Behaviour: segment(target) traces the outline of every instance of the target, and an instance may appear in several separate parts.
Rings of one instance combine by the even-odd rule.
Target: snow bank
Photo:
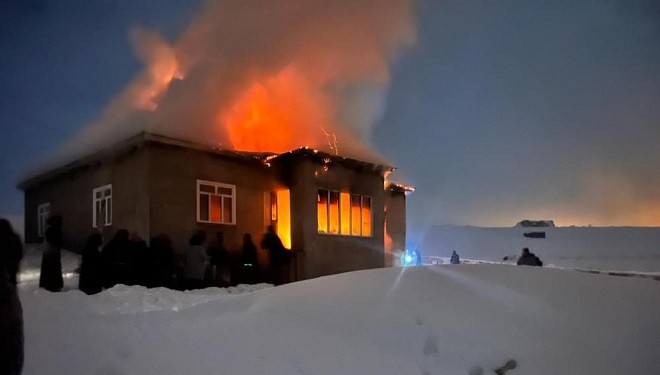
[[[186,293],[157,289],[117,287],[96,296],[86,296],[77,291],[55,294],[24,287],[21,292],[26,320],[26,374],[54,373],[115,374],[447,374],[488,373],[514,358],[519,367],[510,374],[648,374],[660,371],[660,283],[656,281],[539,268],[492,265],[461,265],[370,270],[337,275],[241,294],[215,289]]]
[[[18,276],[20,282],[25,283],[38,283],[40,273],[43,250],[43,246],[39,244],[24,244],[24,255],[20,265],[20,272]],[[81,255],[62,248],[61,253],[62,274],[65,280],[65,289],[73,283],[77,289],[77,275],[79,268],[81,259]]]
[[[571,227],[525,228],[521,227],[507,228],[486,228],[466,226],[434,226],[429,229],[423,239],[422,248],[423,255],[428,256],[448,257],[452,250],[456,250],[462,258],[475,260],[500,261],[506,256],[517,257],[523,247],[528,247],[547,265],[586,269],[660,273],[660,228],[644,227]],[[536,239],[523,237],[524,232],[546,232],[546,239]]]

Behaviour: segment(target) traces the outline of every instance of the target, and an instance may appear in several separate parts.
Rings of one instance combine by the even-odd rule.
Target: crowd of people
[[[94,294],[118,284],[131,285],[141,285],[147,287],[164,287],[183,290],[196,289],[213,286],[224,287],[239,284],[252,284],[265,281],[277,285],[288,282],[289,265],[293,252],[286,249],[272,227],[269,227],[263,238],[261,245],[269,254],[268,264],[259,266],[257,248],[248,232],[244,234],[241,250],[235,256],[226,249],[223,232],[217,232],[214,240],[208,242],[206,233],[201,230],[195,232],[190,238],[184,251],[179,252],[174,250],[171,239],[164,234],[153,237],[148,244],[136,234],[123,229],[118,230],[110,240],[103,246],[100,234],[92,234],[88,239],[83,252],[80,273],[79,289],[88,294]]]
[[[90,234],[83,249],[80,270],[79,289],[88,294],[94,294],[118,284],[131,285],[141,285],[147,287],[164,287],[183,290],[202,288],[212,286],[224,287],[241,283],[248,284],[267,282],[277,285],[289,282],[289,269],[293,252],[285,248],[271,225],[263,236],[261,247],[269,253],[267,264],[259,264],[258,250],[249,233],[244,234],[240,252],[230,253],[225,246],[224,232],[217,232],[214,240],[208,242],[204,231],[199,230],[192,234],[188,242],[188,246],[182,251],[175,251],[170,238],[165,233],[151,238],[148,244],[136,233],[120,228],[105,244],[101,234],[97,232]],[[55,293],[63,288],[61,262],[61,250],[63,242],[62,219],[59,215],[48,218],[44,239],[44,247],[39,286]]]

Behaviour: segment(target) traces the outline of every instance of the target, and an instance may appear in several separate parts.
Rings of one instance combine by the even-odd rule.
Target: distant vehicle
[[[541,239],[545,239],[546,237],[546,232],[526,232],[528,233],[524,233],[524,237],[531,238]]]

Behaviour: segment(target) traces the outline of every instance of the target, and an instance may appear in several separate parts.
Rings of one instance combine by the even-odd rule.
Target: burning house
[[[268,225],[274,225],[285,246],[298,254],[294,278],[301,279],[392,264],[387,254],[405,247],[405,200],[407,187],[386,183],[386,176],[394,169],[367,147],[372,128],[384,110],[391,66],[400,50],[416,42],[413,1],[387,0],[375,6],[369,2],[332,2],[311,0],[302,2],[207,1],[176,38],[169,39],[158,31],[135,27],[128,32],[137,57],[144,65],[97,117],[60,149],[62,154],[50,159],[61,161],[24,180],[19,186],[25,193],[25,235],[28,242],[40,242],[48,214],[63,215],[65,240],[69,249],[78,251],[93,228],[111,233],[120,228],[135,231],[144,239],[161,234],[170,235],[177,249],[182,249],[193,231],[204,230],[211,239],[216,231],[223,231],[228,249],[238,252],[244,232],[258,239]]]
[[[297,264],[291,278],[304,279],[348,271],[381,267],[392,264],[387,254],[405,244],[405,197],[407,188],[385,182],[385,177],[393,167],[343,157],[304,147],[280,153],[223,150],[181,140],[143,132],[111,147],[25,180],[18,185],[25,193],[25,237],[27,242],[38,242],[42,240],[48,215],[58,214],[64,217],[63,231],[67,248],[80,252],[87,236],[95,229],[110,233],[120,228],[135,231],[144,239],[163,233],[169,235],[177,249],[183,249],[193,230],[204,230],[211,239],[218,230],[224,232],[227,249],[239,252],[243,234],[248,232],[257,240],[269,225],[273,225],[286,247],[297,254]]]

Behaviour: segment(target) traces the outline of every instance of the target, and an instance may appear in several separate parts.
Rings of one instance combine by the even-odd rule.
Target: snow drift
[[[488,374],[512,358],[519,364],[512,374],[651,374],[660,370],[660,319],[660,284],[656,281],[580,273],[553,269],[488,265],[461,265],[370,270],[327,277],[236,295],[216,290],[217,296],[209,299],[209,290],[185,293],[166,290],[148,290],[150,297],[182,302],[183,309],[172,309],[172,303],[144,306],[145,289],[120,287],[91,297],[74,290],[60,295],[24,287],[21,292],[25,313],[26,343],[26,373],[142,374],[183,373],[206,374],[436,374]]]

